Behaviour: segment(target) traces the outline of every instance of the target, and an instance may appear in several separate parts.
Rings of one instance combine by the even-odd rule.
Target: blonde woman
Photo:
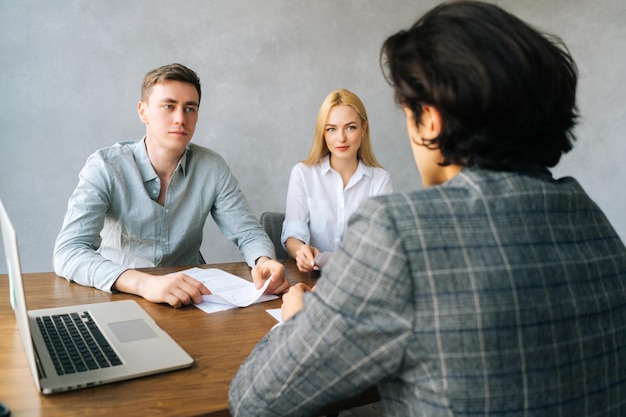
[[[347,224],[348,219],[362,200],[372,196],[392,193],[392,184],[389,174],[377,162],[370,142],[369,123],[364,105],[357,95],[345,89],[332,91],[324,100],[319,110],[312,144],[308,157],[292,169],[287,196],[285,218],[281,239],[289,255],[294,258],[300,271],[307,272],[320,269],[334,250]]]

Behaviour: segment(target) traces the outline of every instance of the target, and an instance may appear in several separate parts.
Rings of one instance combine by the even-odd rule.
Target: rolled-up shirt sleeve
[[[60,276],[83,285],[93,287],[110,292],[114,282],[127,268],[105,258],[98,252],[101,242],[101,234],[109,204],[110,189],[111,184],[102,165],[104,161],[95,153],[87,161],[79,176],[79,183],[68,201],[68,208],[62,227],[55,244],[53,259],[55,273]]]
[[[306,244],[310,244],[309,215],[309,210],[305,182],[301,165],[299,164],[293,167],[290,177],[288,188],[286,203],[285,221],[281,236],[281,242],[284,246],[287,239],[291,237],[298,239]]]
[[[218,162],[224,165],[215,171],[219,173],[215,184],[217,197],[211,210],[211,215],[224,236],[235,244],[249,266],[254,267],[256,259],[263,256],[276,259],[275,249],[270,239],[254,215],[245,196],[239,186],[236,178],[223,160],[219,157]]]

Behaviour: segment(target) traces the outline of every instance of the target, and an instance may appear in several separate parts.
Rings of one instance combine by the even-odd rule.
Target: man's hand
[[[152,275],[134,270],[127,270],[119,276],[111,289],[132,294],[138,295],[149,301],[157,303],[166,303],[176,308],[193,303],[200,303],[203,295],[211,294],[204,284],[197,280],[182,273],[178,272],[162,276]]]
[[[257,289],[261,288],[266,280],[271,277],[271,281],[265,292],[268,294],[280,294],[287,290],[290,286],[290,284],[286,279],[284,275],[284,265],[267,257],[260,257],[251,272],[254,284]]]
[[[287,293],[282,296],[283,303],[281,308],[282,310],[282,320],[286,321],[297,313],[302,310],[303,306],[303,299],[304,293],[310,291],[314,291],[314,288],[312,288],[303,283],[297,283],[289,289]]]

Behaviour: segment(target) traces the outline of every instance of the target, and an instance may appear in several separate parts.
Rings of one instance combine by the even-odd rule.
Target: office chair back
[[[283,247],[280,240],[282,231],[283,222],[285,217],[284,213],[274,212],[263,212],[260,217],[260,223],[270,238],[275,248],[277,259],[288,259],[289,256]]]

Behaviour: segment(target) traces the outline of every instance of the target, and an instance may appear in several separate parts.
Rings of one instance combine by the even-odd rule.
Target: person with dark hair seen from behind
[[[241,366],[230,386],[230,408],[233,416],[313,416],[325,405],[354,395],[375,384],[386,416],[626,416],[626,248],[603,213],[572,177],[554,179],[549,171],[572,146],[577,113],[576,100],[577,68],[565,45],[555,36],[544,35],[496,5],[473,1],[442,3],[424,15],[411,28],[392,35],[382,45],[381,60],[400,107],[405,111],[408,137],[425,189],[366,199],[354,213],[336,251],[324,269],[314,291],[299,283],[283,296],[283,323],[270,331]]]
[[[291,172],[286,202],[285,220],[283,226],[281,241],[301,272],[308,272],[321,269],[334,250],[346,226],[350,216],[362,200],[372,196],[391,193],[393,189],[389,174],[379,164],[374,154],[370,138],[370,128],[365,106],[357,95],[345,88],[328,93],[319,109],[311,148],[306,159],[294,166]]]
[[[234,176],[221,156],[209,149],[191,143],[198,117],[201,94],[200,80],[194,71],[180,64],[169,64],[146,73],[142,84],[141,99],[137,108],[139,117],[146,127],[146,134],[142,140],[121,142],[92,154],[81,171],[78,184],[69,200],[67,213],[54,248],[54,267],[57,274],[82,285],[91,286],[106,291],[119,291],[138,295],[152,302],[167,303],[175,307],[201,301],[201,296],[210,293],[204,284],[182,273],[155,275],[136,269],[145,267],[193,265],[201,263],[200,247],[206,219],[211,216],[225,236],[238,246],[240,252],[250,267],[253,280],[259,288],[270,276],[272,280],[266,291],[279,294],[290,286],[284,275],[284,266],[275,260],[274,246],[252,212]]]

